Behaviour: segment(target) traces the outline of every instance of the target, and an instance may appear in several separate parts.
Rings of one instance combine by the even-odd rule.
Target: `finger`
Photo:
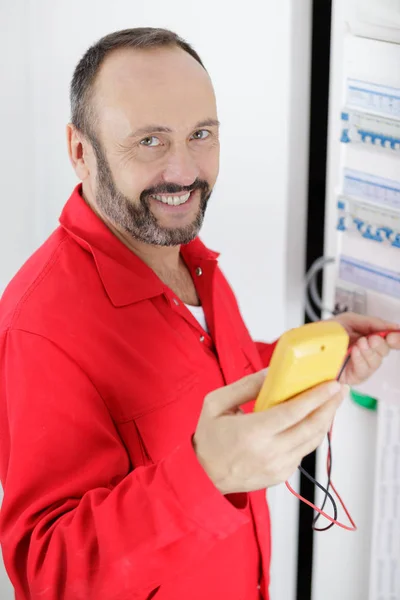
[[[235,408],[252,400],[256,399],[264,382],[267,370],[265,369],[254,374],[245,377],[223,388],[221,388],[207,395],[205,399],[203,408],[209,417],[216,417],[231,411]]]
[[[264,422],[268,425],[268,431],[272,434],[276,434],[285,431],[300,422],[317,409],[335,396],[340,396],[347,393],[348,388],[335,381],[333,382],[325,383],[318,386],[299,395],[293,399],[273,407],[264,412]]]
[[[360,382],[368,377],[370,373],[370,368],[362,352],[358,347],[359,346],[354,346],[351,352],[351,360],[345,371],[345,377],[347,382],[350,383]]]
[[[393,349],[400,350],[400,333],[392,333],[387,336],[386,340],[390,348]]]
[[[357,346],[361,352],[362,356],[367,364],[370,371],[375,371],[381,365],[382,361],[382,357],[370,347],[369,341],[365,338],[359,338],[361,339],[357,342]]]
[[[289,429],[279,434],[278,440],[285,446],[287,452],[295,452],[302,457],[313,451],[318,447],[329,430],[336,412],[344,399],[345,395],[342,393],[336,395],[300,422]]]
[[[368,340],[369,346],[373,351],[377,353],[381,358],[385,358],[390,352],[390,347],[386,340],[381,337],[372,335]]]
[[[351,384],[358,383],[368,377],[369,368],[367,363],[358,347],[354,347],[351,352],[351,359],[344,372],[342,379]]]
[[[351,324],[354,330],[358,331],[361,335],[369,335],[377,332],[394,329],[395,330],[399,328],[399,325],[382,319],[378,317],[368,317],[356,314],[352,314]]]

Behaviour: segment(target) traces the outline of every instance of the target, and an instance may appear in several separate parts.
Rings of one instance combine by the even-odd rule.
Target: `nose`
[[[171,150],[168,156],[168,159],[166,167],[163,173],[163,178],[166,183],[175,183],[184,186],[188,186],[192,184],[199,175],[199,168],[187,147],[182,145]]]

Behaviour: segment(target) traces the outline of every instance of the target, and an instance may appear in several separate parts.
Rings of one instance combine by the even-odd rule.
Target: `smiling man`
[[[0,470],[4,493],[0,530],[4,560],[18,600],[180,600],[268,600],[270,528],[265,489],[288,479],[304,456],[319,446],[347,389],[336,383],[324,384],[262,414],[251,413],[252,402],[260,390],[274,345],[253,342],[241,317],[235,297],[218,266],[217,255],[205,247],[198,236],[219,169],[218,115],[212,83],[196,51],[172,32],[147,28],[112,33],[90,48],[76,67],[71,87],[72,122],[66,130],[71,163],[80,181],[61,213],[60,226],[19,271],[3,295],[0,306]],[[385,340],[371,334],[392,325],[350,314],[340,318],[356,345],[344,379],[351,384],[370,376],[391,348],[400,348],[400,336],[393,333]]]

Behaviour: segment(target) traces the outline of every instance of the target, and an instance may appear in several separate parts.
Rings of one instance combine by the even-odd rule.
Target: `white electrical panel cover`
[[[348,3],[348,22],[353,34],[369,38],[397,43],[400,43],[400,0],[353,0]]]
[[[336,304],[346,302],[351,306],[358,300],[359,311],[395,322],[400,323],[400,45],[348,35],[345,43],[344,56],[343,98],[341,118],[341,140],[339,184],[336,190],[337,216],[336,226],[339,233]],[[400,357],[397,353],[389,358],[373,379],[358,389],[378,399],[377,428],[375,464],[370,466],[375,469],[369,578],[369,600],[400,600]],[[384,27],[400,40],[400,0],[357,3],[358,24]]]
[[[325,257],[335,257],[335,266],[328,266],[324,272],[324,295],[325,317],[334,308],[378,316],[399,323],[400,319],[400,134],[400,0],[334,0],[330,84]],[[400,464],[400,389],[400,353],[393,353],[374,377],[356,389],[378,399],[377,412],[362,407],[349,398],[338,411],[333,437],[333,478],[358,528],[354,534],[335,528],[314,537],[313,600],[400,600],[400,487],[398,479]],[[326,475],[326,446],[318,453],[317,476],[322,482]]]

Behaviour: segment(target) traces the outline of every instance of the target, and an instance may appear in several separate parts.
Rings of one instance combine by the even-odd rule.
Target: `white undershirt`
[[[194,306],[185,304],[188,309],[206,332],[209,333],[208,327],[206,321],[204,311],[202,307],[203,306]]]

